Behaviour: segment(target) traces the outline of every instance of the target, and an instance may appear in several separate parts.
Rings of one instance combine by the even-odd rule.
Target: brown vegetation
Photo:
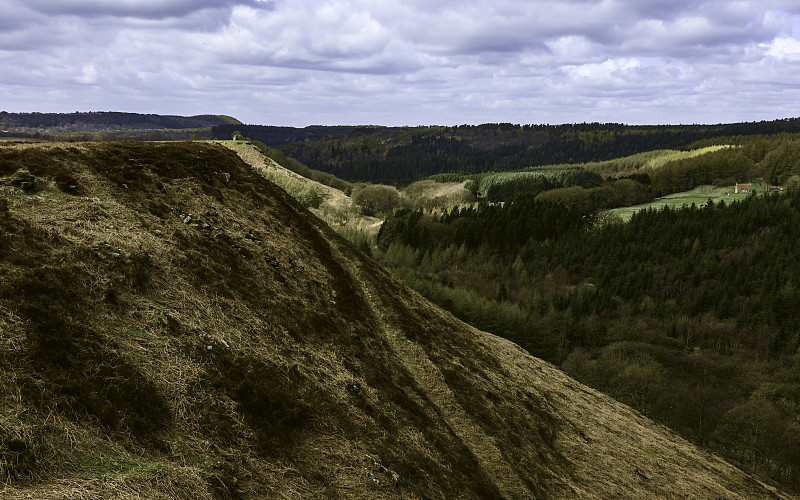
[[[0,145],[0,479],[3,498],[253,498],[276,497],[420,498],[611,498],[779,498],[783,495],[616,402],[580,384],[512,344],[469,327],[416,295],[222,146],[196,143],[12,144]]]

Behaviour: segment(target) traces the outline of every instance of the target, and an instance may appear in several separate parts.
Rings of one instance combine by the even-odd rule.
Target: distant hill
[[[724,144],[736,144],[732,137],[800,133],[800,117],[770,121],[709,125],[677,125],[631,126],[609,123],[589,123],[558,125],[518,125],[506,123],[444,127],[311,126],[303,129],[254,125],[217,125],[211,130],[215,139],[229,139],[234,131],[277,148],[311,168],[324,171],[346,180],[406,184],[431,175],[450,172],[469,174],[493,171],[512,171],[534,166],[604,161],[659,149],[685,149],[700,141]]]
[[[795,498],[764,484],[619,403],[579,383],[511,343],[468,326],[417,295],[221,145],[201,143],[24,143],[0,142],[0,467],[0,495],[4,498],[454,498]]]
[[[0,114],[0,131],[7,136],[21,136],[49,138],[115,138],[123,137],[129,138],[160,134],[165,138],[187,138],[190,133],[196,134],[205,132],[202,137],[207,137],[211,127],[223,125],[240,124],[235,118],[218,115],[200,115],[188,117],[180,116],[116,112],[39,113],[10,113],[3,111]]]

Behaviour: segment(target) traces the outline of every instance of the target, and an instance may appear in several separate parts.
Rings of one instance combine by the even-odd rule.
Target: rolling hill
[[[688,442],[627,407],[579,383],[510,342],[469,327],[416,294],[222,146],[202,143],[120,143],[0,143],[0,495],[4,498],[611,498],[792,498]]]
[[[300,129],[259,125],[224,124],[212,127],[213,138],[228,139],[237,131],[252,139],[277,148],[311,168],[330,173],[344,180],[394,184],[407,184],[435,174],[451,173],[474,174],[493,171],[514,171],[536,166],[601,162],[643,153],[651,154],[655,150],[669,150],[737,143],[744,139],[767,135],[794,134],[800,132],[800,118],[770,121],[708,125],[670,125],[632,126],[610,123],[591,123],[552,125],[524,125],[505,123],[489,123],[480,125],[397,127],[363,126],[312,126]]]
[[[155,139],[187,139],[191,136],[200,137],[210,137],[212,127],[224,125],[238,125],[242,123],[232,117],[221,115],[206,115],[186,116],[164,115],[118,112],[35,113],[10,113],[0,110],[0,137],[57,138],[61,140],[120,139],[144,138]]]

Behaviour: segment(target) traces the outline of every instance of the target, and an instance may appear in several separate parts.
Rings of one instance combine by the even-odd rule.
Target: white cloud
[[[310,123],[455,123],[493,121],[678,121],[701,122],[782,117],[799,96],[797,63],[800,59],[800,2],[786,0],[738,1],[585,0],[521,2],[517,0],[276,0],[264,3],[257,0],[66,0],[56,3],[43,0],[0,0],[0,102],[10,110],[44,110],[107,109],[186,114],[225,112],[251,122],[303,125]]]
[[[639,60],[634,57],[629,59],[612,59],[599,63],[587,64],[565,68],[566,72],[574,78],[580,79],[589,80],[597,84],[617,84],[623,82],[626,74],[630,73],[632,69],[640,68],[641,64]]]
[[[79,83],[88,84],[94,84],[98,82],[97,70],[94,65],[89,64],[84,66],[82,75],[76,78]]]
[[[800,61],[800,41],[792,38],[777,38],[771,42],[773,43],[763,45],[763,47],[767,49],[767,54],[772,57],[780,60],[795,61]]]

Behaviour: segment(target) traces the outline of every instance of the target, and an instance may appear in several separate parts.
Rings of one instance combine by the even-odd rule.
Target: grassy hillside
[[[0,480],[2,498],[209,498],[332,497],[361,498],[789,498],[616,402],[580,384],[507,341],[473,329],[419,297],[223,146],[197,143],[119,143],[39,144],[0,144]]]

